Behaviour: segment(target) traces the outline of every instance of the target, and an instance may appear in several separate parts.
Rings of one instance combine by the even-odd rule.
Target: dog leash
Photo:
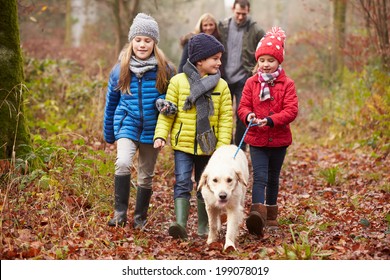
[[[252,124],[252,119],[251,119],[248,125],[240,142],[238,148],[233,157],[235,159],[236,156],[241,148],[242,145],[245,137],[250,127],[259,125],[257,124]]]

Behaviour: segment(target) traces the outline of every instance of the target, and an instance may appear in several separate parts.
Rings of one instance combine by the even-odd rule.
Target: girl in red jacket
[[[259,42],[255,55],[257,62],[253,76],[247,80],[243,90],[242,97],[238,109],[239,118],[250,127],[245,138],[245,142],[250,145],[250,153],[253,169],[252,205],[246,223],[249,233],[261,236],[266,225],[270,227],[277,227],[276,219],[278,212],[277,199],[279,188],[279,178],[287,148],[292,142],[292,136],[289,124],[298,116],[298,100],[294,82],[286,75],[284,69],[280,66],[284,58],[284,42],[286,37],[284,31],[278,27],[273,27]]]

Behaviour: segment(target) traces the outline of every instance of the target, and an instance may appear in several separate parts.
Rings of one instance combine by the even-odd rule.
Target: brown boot
[[[267,226],[271,228],[269,229],[277,229],[278,227],[278,223],[276,219],[278,214],[278,206],[276,205],[268,205],[266,206],[267,210]]]
[[[256,204],[252,204],[249,215],[246,221],[246,225],[248,230],[250,234],[261,236],[263,235],[263,230],[266,225],[267,217],[267,208],[264,204],[258,203]]]

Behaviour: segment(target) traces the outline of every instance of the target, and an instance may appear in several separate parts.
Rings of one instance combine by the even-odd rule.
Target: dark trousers
[[[276,205],[279,188],[279,181],[280,173],[286,153],[287,147],[278,147],[274,148],[250,146],[250,153],[253,169],[253,178],[252,199],[252,203],[260,203],[270,205]]]
[[[246,128],[245,124],[238,118],[237,111],[242,95],[242,92],[247,78],[244,78],[235,83],[231,84],[228,84],[231,94],[232,98],[232,102],[233,102],[235,97],[236,103],[236,112],[235,116],[236,120],[235,132],[232,143],[238,146],[245,132]],[[246,147],[245,141],[240,148],[245,151]]]

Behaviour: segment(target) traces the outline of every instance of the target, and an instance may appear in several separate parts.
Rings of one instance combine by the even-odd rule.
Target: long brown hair
[[[169,61],[161,49],[154,43],[153,53],[157,60],[157,68],[156,89],[162,94],[166,92],[169,82],[170,78],[176,73],[176,68],[173,63]],[[133,54],[133,45],[131,41],[130,43],[125,46],[120,55],[120,75],[117,88],[123,92],[131,94],[130,90],[131,72],[129,67],[131,58]]]

